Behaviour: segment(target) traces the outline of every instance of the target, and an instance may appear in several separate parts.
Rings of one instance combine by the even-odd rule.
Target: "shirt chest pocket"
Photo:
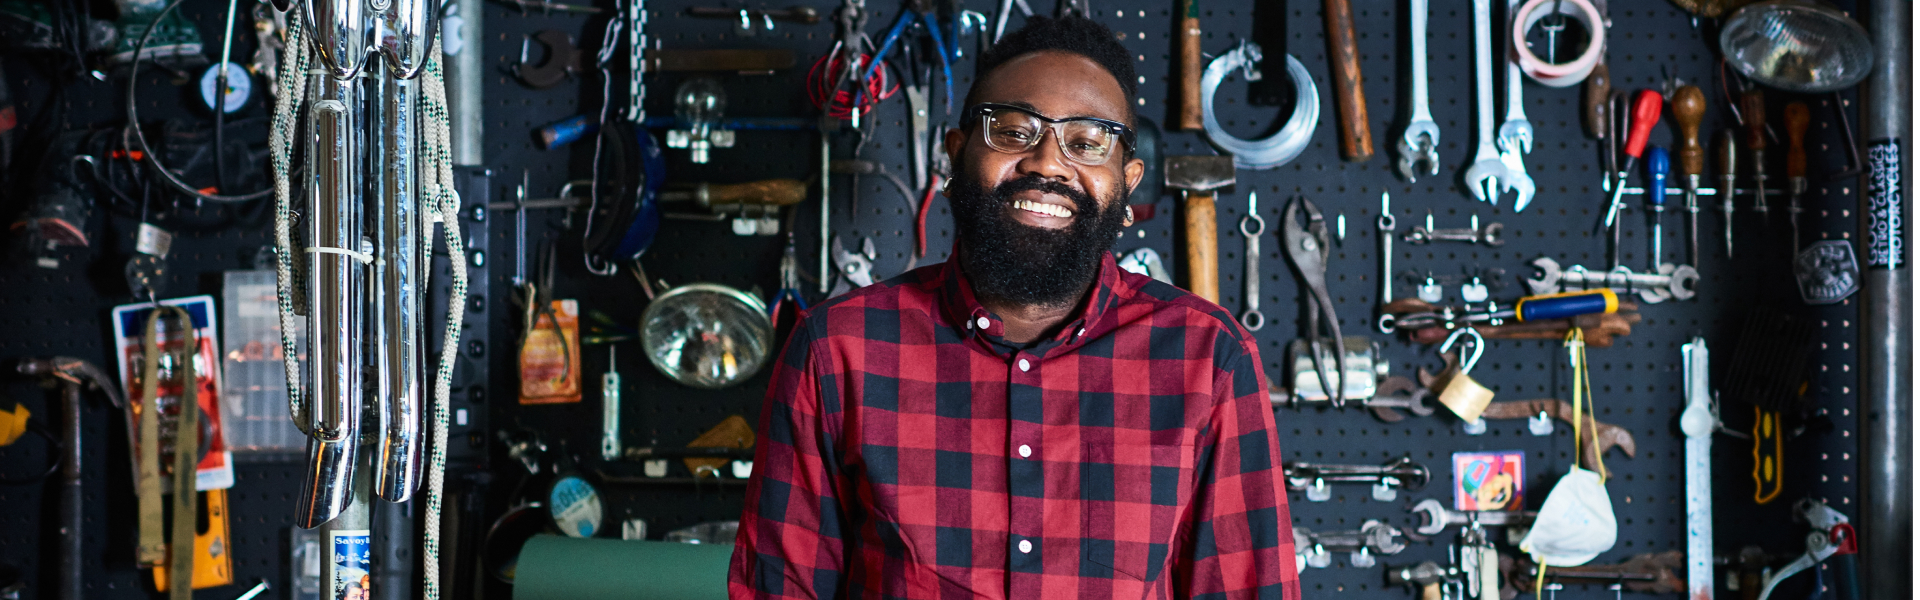
[[[1182,508],[1190,502],[1195,484],[1195,453],[1192,445],[1087,443],[1083,450],[1081,500],[1083,505],[1082,576],[1124,576],[1149,582],[1156,580],[1164,567]]]

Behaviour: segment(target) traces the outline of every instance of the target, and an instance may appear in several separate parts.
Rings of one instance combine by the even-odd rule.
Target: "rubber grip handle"
[[[1335,85],[1334,96],[1338,121],[1339,142],[1343,159],[1354,162],[1368,161],[1374,152],[1371,140],[1369,119],[1352,13],[1348,0],[1323,0],[1323,12],[1329,56],[1333,59],[1331,74]]]
[[[1635,98],[1632,109],[1630,130],[1624,150],[1627,155],[1636,158],[1641,157],[1652,129],[1658,122],[1663,106],[1664,99],[1659,93],[1652,90],[1641,90]]]
[[[1716,137],[1714,152],[1716,159],[1716,174],[1722,178],[1732,178],[1737,176],[1738,170],[1738,147],[1736,143],[1736,134],[1731,128],[1720,132]],[[1721,193],[1732,193],[1729,191]]]
[[[1673,152],[1680,175],[1702,175],[1705,170],[1705,151],[1700,141],[1699,134],[1700,123],[1705,111],[1706,100],[1701,88],[1689,85],[1680,87],[1673,95],[1670,101],[1670,109],[1680,134]]]
[[[1608,67],[1605,63],[1599,63],[1586,80],[1583,92],[1583,108],[1584,124],[1589,136],[1596,139],[1606,139],[1610,109],[1610,100],[1612,93]]]
[[[1758,151],[1766,149],[1765,122],[1766,114],[1764,93],[1757,89],[1742,93],[1740,100],[1740,108],[1747,134],[1745,143],[1750,150]]]
[[[1666,185],[1670,169],[1669,153],[1665,148],[1656,146],[1646,149],[1645,163],[1649,179],[1646,191],[1646,198],[1649,204],[1662,205],[1666,202]]]
[[[1203,35],[1200,28],[1198,0],[1181,0],[1180,9],[1181,24],[1176,33],[1175,48],[1178,78],[1177,83],[1178,100],[1173,118],[1173,128],[1179,130],[1200,130],[1204,129],[1201,99],[1201,82],[1203,71],[1203,62],[1201,50]]]
[[[1184,203],[1184,216],[1187,240],[1186,257],[1187,290],[1211,302],[1219,304],[1217,220],[1214,192],[1187,192]]]
[[[1786,104],[1782,112],[1788,139],[1788,147],[1786,157],[1786,173],[1789,178],[1804,178],[1807,174],[1807,158],[1804,143],[1810,120],[1809,109],[1805,103],[1797,101]]]
[[[1612,313],[1617,311],[1620,304],[1617,294],[1612,289],[1600,289],[1523,298],[1515,305],[1517,319],[1523,322],[1547,319],[1563,319],[1585,314]]]

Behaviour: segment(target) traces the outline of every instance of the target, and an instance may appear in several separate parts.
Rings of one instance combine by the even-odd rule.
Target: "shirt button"
[[[1025,372],[1030,370],[1030,364],[1028,360],[1023,358],[1018,361],[1018,366],[1021,371]]]
[[[979,329],[985,330],[990,327],[990,322],[988,318],[984,317],[979,317],[976,322]]]
[[[1020,456],[1024,458],[1032,456],[1032,451],[1029,445],[1022,444],[1024,445],[1019,446],[1017,450]]]
[[[1032,543],[1028,540],[1021,540],[1018,545],[1019,551],[1024,554],[1032,552]]]

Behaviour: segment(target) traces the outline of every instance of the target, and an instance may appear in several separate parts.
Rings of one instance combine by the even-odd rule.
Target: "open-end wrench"
[[[1380,501],[1389,501],[1397,497],[1397,489],[1404,487],[1410,491],[1422,488],[1430,478],[1430,472],[1425,466],[1413,461],[1409,455],[1378,465],[1357,465],[1293,462],[1284,464],[1288,487],[1297,490],[1304,490],[1309,501],[1324,501],[1332,498],[1328,483],[1374,483],[1373,498]]]
[[[1538,513],[1531,511],[1455,511],[1447,509],[1439,500],[1430,498],[1417,503],[1408,511],[1420,517],[1420,525],[1414,530],[1421,535],[1436,535],[1449,526],[1465,526],[1475,523],[1492,526],[1498,526],[1531,523]]]
[[[1484,202],[1495,203],[1503,186],[1502,179],[1507,175],[1507,168],[1501,161],[1495,144],[1493,62],[1491,54],[1491,0],[1474,0],[1475,65],[1478,144],[1473,163],[1464,174],[1464,182],[1476,199]]]
[[[1652,304],[1671,299],[1687,300],[1695,296],[1695,287],[1699,279],[1698,271],[1688,265],[1662,264],[1656,273],[1636,273],[1622,266],[1609,271],[1591,271],[1578,264],[1562,269],[1557,262],[1547,257],[1540,257],[1531,263],[1536,267],[1536,275],[1526,280],[1531,292],[1536,295],[1552,294],[1564,290],[1575,290],[1606,287],[1638,293],[1643,301]]]
[[[1484,244],[1490,247],[1500,247],[1505,243],[1501,236],[1504,226],[1496,221],[1483,227],[1479,223],[1477,214],[1471,216],[1470,227],[1463,229],[1435,229],[1432,212],[1428,211],[1425,227],[1413,227],[1404,237],[1405,241],[1415,244],[1424,244],[1435,241],[1455,241],[1473,244]]]
[[[1332,552],[1350,552],[1350,565],[1361,568],[1369,568],[1376,564],[1374,555],[1394,555],[1406,549],[1405,533],[1392,526],[1377,520],[1366,520],[1357,531],[1315,532],[1299,526],[1293,529],[1297,566],[1323,568],[1330,566]]]
[[[1428,0],[1409,0],[1410,33],[1412,49],[1412,117],[1398,145],[1399,157],[1397,165],[1402,176],[1412,182],[1423,172],[1427,175],[1437,175],[1440,169],[1437,148],[1440,138],[1440,131],[1430,112],[1428,84],[1426,36],[1428,9]]]

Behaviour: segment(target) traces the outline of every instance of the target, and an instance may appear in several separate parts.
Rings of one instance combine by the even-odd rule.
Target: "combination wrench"
[[[1478,130],[1478,145],[1473,163],[1466,171],[1464,177],[1466,185],[1477,200],[1492,203],[1497,201],[1508,168],[1501,162],[1495,143],[1493,72],[1491,49],[1491,0],[1473,0],[1474,15],[1477,126]]]
[[[1399,158],[1397,165],[1402,176],[1412,183],[1423,170],[1428,175],[1438,175],[1439,169],[1438,146],[1440,131],[1430,112],[1428,87],[1426,34],[1428,13],[1428,0],[1409,0],[1409,12],[1412,53],[1412,117],[1400,140],[1398,148]]]
[[[1502,180],[1505,190],[1517,193],[1513,211],[1521,212],[1529,205],[1535,194],[1535,182],[1526,174],[1524,155],[1530,153],[1533,148],[1534,131],[1524,112],[1523,90],[1524,80],[1515,56],[1517,49],[1512,49],[1504,42],[1500,45],[1505,48],[1506,82],[1505,89],[1507,98],[1506,119],[1500,126],[1496,144],[1500,151],[1501,163],[1507,168],[1507,177]],[[1509,0],[1508,14],[1510,19],[1519,5],[1519,0]]]
[[[1467,526],[1475,523],[1492,526],[1519,525],[1532,522],[1538,513],[1530,511],[1456,511],[1447,509],[1438,499],[1427,498],[1415,505],[1408,511],[1420,517],[1420,524],[1415,530],[1418,534],[1431,536],[1439,533],[1449,526]]]

